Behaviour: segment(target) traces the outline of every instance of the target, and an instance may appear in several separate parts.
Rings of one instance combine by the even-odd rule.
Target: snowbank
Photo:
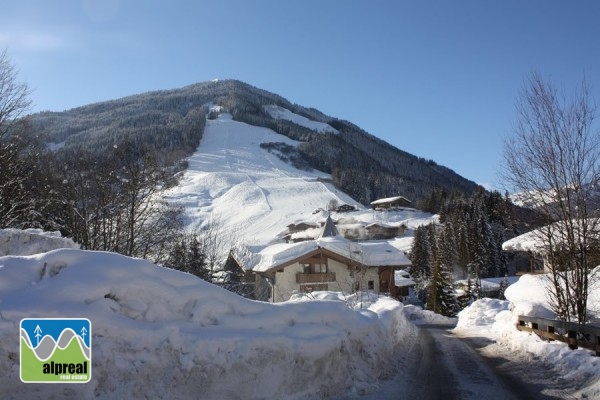
[[[532,359],[540,360],[556,371],[558,375],[563,376],[575,386],[581,388],[574,398],[600,398],[600,358],[593,356],[593,353],[586,349],[570,350],[564,343],[550,342],[543,340],[534,334],[522,332],[516,329],[517,317],[521,315],[535,316],[545,318],[555,317],[549,306],[544,288],[547,284],[547,277],[543,275],[524,275],[506,290],[505,295],[508,301],[502,301],[494,299],[479,299],[459,313],[457,326],[455,332],[468,336],[477,337],[487,337],[511,351],[515,351]],[[598,290],[590,290],[590,297],[588,303],[591,309],[595,304],[599,304],[600,294]]]
[[[59,232],[46,232],[40,229],[28,229],[24,230],[8,228],[6,229],[0,229],[0,256],[11,255],[29,255],[41,253],[60,248],[80,248],[71,239],[63,238]]]
[[[79,385],[47,385],[43,387],[44,397],[161,398],[249,399],[268,398],[317,398],[337,396],[364,390],[392,367],[395,353],[402,350],[415,329],[404,316],[401,303],[388,299],[378,299],[367,309],[353,310],[333,295],[327,300],[301,301],[273,304],[247,300],[187,274],[159,267],[148,262],[111,253],[62,249],[31,256],[8,256],[0,258],[0,378],[1,397],[31,398],[41,393],[39,385],[21,383],[19,379],[19,323],[22,318],[69,317],[86,317],[92,321],[92,379],[90,383]]]
[[[496,299],[483,298],[476,301],[470,306],[462,310],[458,315],[459,318],[457,324],[457,329],[464,328],[492,325],[495,321],[498,314],[503,311],[508,310],[510,306],[510,302]]]
[[[429,310],[425,310],[421,307],[412,305],[408,305],[404,307],[404,312],[409,321],[416,325],[431,324],[455,324],[458,319],[444,316],[435,313]]]

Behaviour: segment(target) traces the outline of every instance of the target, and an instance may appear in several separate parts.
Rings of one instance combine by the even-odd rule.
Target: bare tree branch
[[[600,137],[594,127],[597,108],[595,103],[590,97],[590,86],[583,80],[580,89],[569,99],[562,95],[550,84],[544,81],[538,73],[532,73],[526,88],[519,95],[516,106],[517,124],[514,135],[505,142],[503,179],[544,215],[548,225],[539,231],[538,239],[543,245],[540,251],[545,257],[547,266],[550,270],[549,298],[558,317],[567,320],[576,319],[581,322],[587,321],[587,298],[589,290],[588,275],[598,262],[598,229],[599,184]]]
[[[29,109],[31,105],[31,101],[29,98],[31,92],[26,84],[17,82],[17,72],[13,64],[11,63],[5,48],[0,54],[0,138],[4,137],[14,121],[25,114]]]

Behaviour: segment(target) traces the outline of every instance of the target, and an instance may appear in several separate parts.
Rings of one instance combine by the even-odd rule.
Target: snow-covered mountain
[[[300,142],[292,154],[285,154],[297,165],[331,174],[332,183],[364,205],[379,198],[401,195],[415,202],[428,195],[434,188],[471,193],[478,187],[475,183],[458,175],[453,171],[430,160],[415,156],[396,148],[347,121],[328,116],[315,109],[295,104],[278,95],[235,80],[220,80],[200,83],[177,89],[151,92],[84,106],[62,112],[45,112],[28,116],[34,133],[42,134],[49,148],[58,153],[77,152],[83,150],[102,154],[113,151],[114,146],[126,142],[149,145],[165,163],[175,163],[184,156],[189,156],[196,148],[205,128],[207,114],[209,120],[215,116],[206,106],[212,104],[232,115],[233,120],[255,126],[268,128],[282,135],[274,141],[288,143],[284,137]],[[402,132],[408,136],[418,132]],[[381,116],[391,119],[395,116]]]

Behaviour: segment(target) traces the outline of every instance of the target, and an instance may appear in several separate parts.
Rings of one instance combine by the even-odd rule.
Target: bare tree
[[[596,105],[590,97],[590,89],[585,80],[572,98],[567,98],[534,72],[530,78],[528,84],[518,97],[516,106],[517,122],[514,135],[505,142],[503,176],[507,184],[524,195],[545,216],[546,226],[539,230],[538,241],[550,272],[549,298],[558,317],[569,321],[574,319],[584,323],[587,319],[587,300],[589,288],[589,274],[598,261],[596,254],[598,242],[598,195],[600,148],[600,138],[594,127],[596,115]]]
[[[25,120],[19,118],[27,112],[31,104],[29,97],[30,92],[26,84],[18,82],[16,69],[10,61],[6,49],[0,52],[0,197],[0,227],[21,227],[35,225],[39,215],[40,201],[39,190],[42,184],[37,163],[41,149],[38,142],[32,137],[23,135],[30,129]]]
[[[10,60],[6,48],[0,54],[0,138],[4,137],[15,120],[24,115],[29,109],[31,105],[30,95],[30,91],[28,87],[25,83],[19,83],[17,80],[17,72]]]
[[[366,292],[368,301],[369,290],[366,278],[369,269],[365,264],[363,251],[359,243],[352,242],[348,242],[349,257],[350,261],[348,266],[349,270],[350,280],[349,284],[352,292],[356,294],[356,299],[359,303],[360,308],[363,308],[363,296]]]

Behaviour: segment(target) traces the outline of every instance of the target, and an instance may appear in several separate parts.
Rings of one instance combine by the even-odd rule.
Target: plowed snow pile
[[[406,320],[400,303],[390,299],[381,299],[365,310],[351,310],[340,300],[295,301],[277,304],[264,303],[247,300],[187,274],[159,267],[148,262],[111,253],[61,249],[32,256],[8,256],[0,258],[0,362],[0,398],[193,398],[202,399],[317,398],[337,396],[366,389],[392,366],[396,352],[402,350],[414,333],[414,327]],[[19,378],[19,326],[21,318],[50,318],[90,318],[92,325],[92,381],[87,384],[23,384]]]

